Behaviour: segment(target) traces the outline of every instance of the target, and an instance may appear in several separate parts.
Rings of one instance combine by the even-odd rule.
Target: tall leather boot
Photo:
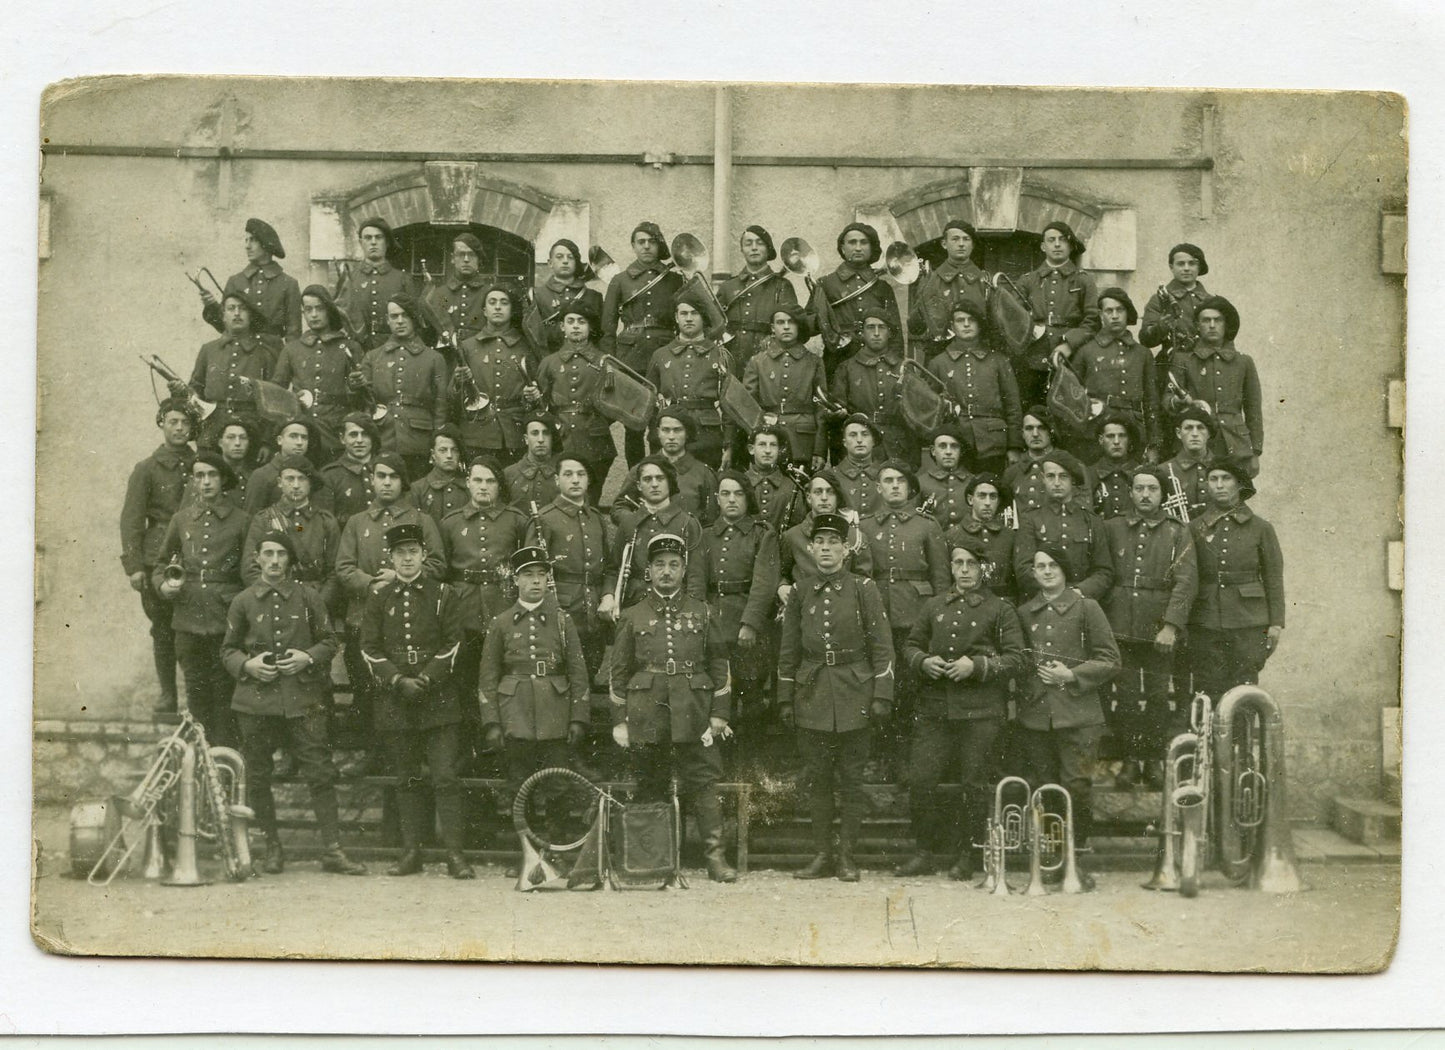
[[[708,788],[699,793],[693,804],[695,818],[703,844],[705,863],[709,878],[714,882],[733,883],[737,881],[737,872],[726,862],[723,844],[723,824],[720,804],[714,789]]]
[[[860,872],[855,857],[855,850],[861,828],[861,814],[854,813],[845,808],[841,821],[838,853],[836,869],[838,880],[846,882],[859,882]]]
[[[809,863],[793,876],[798,879],[813,880],[831,876],[834,872],[834,861],[832,845],[832,827],[834,811],[831,783],[826,791],[814,790],[811,802],[811,830],[815,853]]]

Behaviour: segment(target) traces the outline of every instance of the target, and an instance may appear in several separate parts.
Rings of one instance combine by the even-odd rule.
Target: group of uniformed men
[[[606,672],[615,741],[628,750],[643,795],[677,789],[695,815],[710,877],[730,882],[716,789],[733,723],[770,719],[795,732],[811,803],[815,856],[798,877],[856,879],[865,763],[905,754],[917,850],[899,872],[971,877],[999,767],[1070,790],[1080,844],[1091,834],[1090,791],[1107,726],[1125,778],[1151,778],[1196,689],[1212,696],[1256,678],[1285,625],[1281,557],[1273,529],[1247,507],[1263,446],[1258,373],[1236,346],[1238,311],[1203,288],[1204,252],[1188,243],[1169,251],[1170,277],[1139,316],[1123,289],[1099,290],[1077,263],[1084,246],[1064,222],[1042,231],[1043,263],[1015,285],[1034,315],[1027,352],[1007,353],[989,318],[996,283],[975,264],[980,239],[967,221],[949,221],[941,239],[947,258],[917,287],[907,323],[915,352],[946,389],[953,413],[931,433],[917,433],[900,413],[902,322],[873,227],[852,222],[837,238],[842,264],[800,305],[765,228],[749,225],[739,242],[746,270],[713,289],[671,267],[663,231],[643,221],[631,236],[635,259],[600,293],[577,245],[559,240],[529,305],[510,286],[481,278],[482,243],[468,232],[453,242],[450,277],[419,290],[390,260],[396,239],[381,218],[361,224],[362,263],[346,276],[340,297],[285,275],[277,232],[255,218],[245,225],[246,266],[202,312],[221,332],[155,414],[164,441],[132,474],[121,519],[123,565],[150,621],[163,716],[177,710],[176,662],[185,673],[186,703],[217,743],[243,747],[269,873],[284,868],[270,786],[277,747],[310,785],[329,872],[364,873],[341,849],[329,735],[331,660],[339,644],[371,751],[340,775],[388,770],[398,778],[403,851],[391,874],[420,871],[426,767],[451,876],[473,877],[462,851],[459,778],[479,753],[502,747],[511,785],[546,765],[565,765],[590,727],[589,683]],[[617,450],[599,399],[610,353],[650,379],[659,394],[648,432],[627,431],[627,482],[608,513],[596,505]],[[1088,427],[1059,427],[1043,406],[1052,369],[1074,371],[1096,408]],[[719,407],[726,384],[737,379],[759,402],[765,423],[744,434]],[[267,416],[261,379],[291,389],[306,410],[283,422]],[[954,763],[965,794],[947,805],[937,789]]]

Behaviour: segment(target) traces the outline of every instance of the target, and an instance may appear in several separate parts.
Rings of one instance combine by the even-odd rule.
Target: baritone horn
[[[1233,881],[1268,894],[1297,892],[1304,888],[1299,876],[1287,814],[1283,731],[1280,705],[1255,685],[1239,685],[1225,693],[1214,716],[1215,808],[1220,870]]]
[[[1033,793],[1028,781],[1016,776],[1006,776],[996,783],[993,807],[986,823],[985,842],[980,844],[984,851],[984,879],[979,888],[996,896],[1007,896],[1010,892],[1007,882],[1007,854],[1021,852],[1028,841],[1030,824],[1028,812]],[[1009,801],[1010,788],[1016,788],[1014,801]]]
[[[1076,863],[1072,798],[1067,789],[1058,784],[1045,784],[1034,790],[1029,801],[1030,882],[1025,892],[1027,896],[1045,896],[1044,874],[1062,871],[1061,893],[1078,894],[1084,892]],[[1062,812],[1047,808],[1044,801],[1049,795],[1061,798]]]
[[[1190,730],[1175,736],[1167,749],[1163,768],[1162,810],[1159,830],[1160,840],[1154,875],[1142,888],[1164,891],[1178,891],[1187,898],[1197,896],[1200,873],[1209,861],[1209,801],[1213,762],[1212,711],[1210,699],[1202,693],[1194,696],[1191,707]]]

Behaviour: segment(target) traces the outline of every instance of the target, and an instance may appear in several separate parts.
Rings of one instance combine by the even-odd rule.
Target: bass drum
[[[116,796],[110,799],[89,801],[74,804],[70,813],[69,854],[72,874],[79,878],[87,878],[100,860],[108,845],[121,834],[122,822],[120,808],[122,800]],[[112,853],[116,857],[124,855],[124,843]],[[111,871],[96,872],[98,876],[109,877]]]

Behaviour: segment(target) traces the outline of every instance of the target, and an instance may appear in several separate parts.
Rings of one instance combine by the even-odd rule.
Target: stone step
[[[1401,810],[1398,805],[1378,800],[1346,797],[1337,797],[1333,800],[1331,825],[1340,835],[1353,842],[1369,846],[1399,841],[1401,833]]]

